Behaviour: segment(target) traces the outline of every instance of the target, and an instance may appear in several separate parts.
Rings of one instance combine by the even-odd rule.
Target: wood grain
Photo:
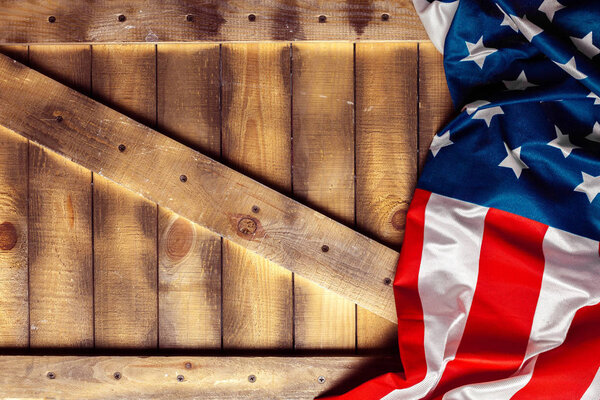
[[[259,400],[280,399],[311,399],[326,394],[339,394],[381,373],[400,370],[398,361],[390,358],[358,357],[131,357],[5,356],[0,358],[0,390],[5,397],[22,398],[24,394],[31,398],[96,399],[116,398],[123,399],[255,399]],[[48,372],[54,373],[54,379],[47,379]],[[250,382],[249,376],[255,377],[254,382]],[[117,372],[119,379],[114,379]]]
[[[4,56],[0,56],[0,109],[0,124],[132,190],[256,253],[363,306],[392,321],[396,319],[392,288],[382,284],[385,277],[393,277],[398,257],[398,253],[234,171],[76,92],[71,90]],[[50,117],[58,109],[63,111],[64,119],[60,124]],[[250,215],[253,204],[260,207],[260,215]],[[329,250],[326,254],[320,249],[327,240]],[[119,143],[127,145],[124,153],[118,150]],[[182,174],[187,176],[186,184],[179,180]],[[251,235],[249,228],[256,224],[256,231]]]
[[[417,174],[417,86],[418,82],[417,43],[357,43],[356,48],[356,205],[357,224],[360,230],[398,250],[403,240],[406,213],[415,187]],[[360,351],[379,349],[388,351],[397,346],[397,326],[359,307],[357,311],[357,344]]]
[[[341,222],[352,226],[354,222],[354,77],[353,44],[349,43],[293,44],[293,86],[294,90],[293,107],[293,180],[295,197]],[[355,349],[355,304],[336,294],[332,293],[299,276],[295,280],[295,307],[296,349]],[[329,246],[329,242],[323,242],[323,246]]]
[[[443,57],[435,48],[432,43],[428,42],[419,44],[419,171],[421,171],[425,162],[433,136],[449,122],[453,112],[453,106],[446,80],[443,65]]]
[[[221,349],[221,237],[161,207],[159,211],[159,344],[161,348],[186,348]],[[157,46],[157,100],[159,129],[170,137],[212,155],[220,155],[220,80],[219,76],[220,52],[218,44],[162,44]]]
[[[209,0],[199,3],[192,0],[166,0],[159,2],[148,2],[141,0],[78,2],[59,0],[48,2],[41,0],[1,0],[0,5],[0,43],[140,42],[208,41],[299,40],[425,40],[427,36],[410,0],[384,0],[362,1],[324,0],[317,1],[301,0]],[[326,16],[326,22],[319,22],[319,15]],[[384,13],[389,15],[388,21],[381,18]],[[248,15],[253,14],[256,18],[250,22]],[[54,23],[48,22],[52,15]]]
[[[28,209],[27,203],[28,193],[28,141],[3,127],[0,130],[0,294],[0,347],[7,348],[27,347],[29,342],[28,261],[28,221],[27,217]]]
[[[289,45],[276,43],[255,44],[224,44],[222,48],[223,82],[223,132],[222,143],[223,159],[238,169],[281,191],[289,192],[291,185],[291,142],[290,101],[291,97]],[[249,348],[270,349],[293,348],[292,273],[226,239],[223,244],[223,348]],[[264,199],[250,198],[239,209],[239,213],[248,214],[262,222]],[[259,208],[252,212],[253,205]]]
[[[29,268],[30,306],[30,347],[94,347],[93,320],[92,210],[91,172],[35,144],[31,144],[29,150],[29,222],[30,242],[29,246],[30,262]],[[68,46],[30,46],[30,63],[32,67],[57,80],[86,94],[90,92],[90,47],[86,45]],[[59,110],[55,118],[61,117]]]
[[[157,205],[116,185],[101,176],[94,175],[94,239],[95,303],[95,330],[96,346],[106,348],[152,348],[157,346],[158,331],[157,268]],[[92,47],[92,86],[94,96],[106,103],[123,110],[140,121],[154,125],[156,117],[156,76],[155,45],[108,46],[100,45]],[[104,116],[99,123],[108,128],[121,125],[124,117]]]

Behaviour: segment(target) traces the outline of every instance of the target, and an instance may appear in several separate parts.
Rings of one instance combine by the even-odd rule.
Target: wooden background
[[[0,347],[11,349],[106,349],[140,351],[154,349],[270,353],[395,353],[396,326],[192,223],[2,128],[0,138]],[[452,113],[440,56],[429,42],[264,42],[251,43],[0,45],[1,52],[255,178],[398,250],[402,242],[405,215],[420,168],[432,137]]]

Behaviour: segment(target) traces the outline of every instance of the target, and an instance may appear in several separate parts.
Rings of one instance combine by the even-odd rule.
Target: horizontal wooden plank
[[[243,41],[268,40],[426,40],[426,34],[410,0],[227,0],[208,0],[200,2],[192,0],[165,0],[158,2],[150,2],[143,0],[124,0],[118,2],[107,0],[73,2],[66,0],[57,0],[49,2],[45,0],[0,0],[0,43],[62,43],[85,42],[165,42],[188,41]]]
[[[0,56],[0,124],[49,149],[189,219],[325,288],[342,295],[363,307],[392,321],[396,319],[392,287],[388,284],[394,276],[398,253],[247,177],[139,123],[4,56]]]
[[[354,357],[154,357],[105,356],[89,357],[65,356],[2,356],[0,360],[0,391],[3,397],[34,398],[91,399],[121,398],[128,399],[242,399],[310,399],[323,394],[338,394],[379,374],[392,370],[401,371],[400,361],[390,358]]]

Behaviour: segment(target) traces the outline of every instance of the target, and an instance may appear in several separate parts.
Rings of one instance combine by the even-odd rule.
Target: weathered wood
[[[353,43],[303,43],[293,45],[293,86],[294,90],[293,107],[293,180],[295,197],[348,225],[353,225],[354,221],[354,76]],[[355,304],[337,294],[329,292],[301,277],[296,277],[294,284],[295,306],[296,349],[354,349],[356,340]]]
[[[356,43],[356,193],[357,201],[356,216],[359,229],[396,248],[400,247],[403,239],[406,213],[415,187],[417,172],[417,85],[418,81],[417,60],[417,43]],[[359,350],[386,349],[397,346],[397,326],[359,307],[357,313],[357,343]]]
[[[29,268],[30,308],[30,347],[92,347],[94,342],[93,321],[92,208],[91,172],[35,144],[29,144],[29,244],[30,264]],[[89,45],[68,46],[30,46],[30,66],[59,81],[86,94],[90,91],[91,54]]]
[[[322,0],[317,2],[306,0],[209,0],[199,3],[192,0],[164,0],[160,2],[148,2],[140,0],[77,2],[58,0],[50,2],[43,0],[1,0],[0,5],[0,43],[11,43],[130,42],[211,41],[286,40],[421,40],[428,39],[410,0],[384,0],[364,1]],[[321,14],[327,18],[323,23],[318,19]]]
[[[100,399],[248,399],[311,399],[324,394],[339,394],[381,373],[400,370],[399,360],[387,358],[361,357],[114,357],[36,356],[5,356],[0,358],[0,390],[4,397],[21,398]]]
[[[159,207],[159,347],[164,348],[188,348],[221,349],[221,237],[180,217],[167,209]],[[220,52],[218,44],[159,44],[157,48],[157,112],[159,129],[170,137],[187,144],[208,154],[220,155],[220,80],[219,76]]]
[[[396,266],[398,253],[224,166],[46,77],[4,56],[0,56],[0,124],[136,192],[254,252],[324,287],[344,296],[391,321],[396,319],[392,288],[384,283],[385,278],[393,278]],[[63,121],[59,123],[51,116],[58,110],[62,111]],[[252,214],[252,205],[260,207],[260,214]],[[324,244],[329,246],[329,252],[321,251]],[[116,249],[107,249],[108,255]]]
[[[290,102],[291,94],[289,45],[282,43],[262,43],[258,44],[226,44],[222,45],[223,85],[223,105],[222,109],[223,127],[222,148],[224,160],[241,170],[282,191],[289,192],[291,185],[291,163]],[[292,276],[290,272],[229,240],[223,242],[223,348],[292,349],[293,339]],[[263,216],[270,211],[264,209],[262,202],[269,199],[244,199],[247,206],[237,211],[266,226]],[[259,207],[252,211],[253,206]],[[265,237],[270,234],[265,231]]]
[[[443,65],[443,57],[431,43],[419,43],[419,171],[421,171],[425,162],[433,136],[447,123],[449,122],[453,112],[453,106],[446,81]]]
[[[95,291],[95,339],[97,347],[140,348],[153,348],[157,346],[158,329],[157,270],[157,205],[116,185],[103,177],[94,175],[94,251]],[[99,45],[92,48],[92,86],[94,96],[111,105],[123,110],[141,121],[154,125],[156,117],[155,45],[129,45],[111,46]],[[120,124],[118,120],[105,115],[98,126],[102,132],[102,124]],[[65,123],[70,116],[64,115]],[[142,164],[138,164],[142,168],[147,168]],[[118,149],[111,149],[118,154]]]
[[[28,190],[28,144],[27,140],[2,127],[0,131],[0,266],[0,319],[0,347],[12,348],[21,347],[27,347],[29,342],[28,261],[28,222],[27,218],[28,208],[27,204]]]

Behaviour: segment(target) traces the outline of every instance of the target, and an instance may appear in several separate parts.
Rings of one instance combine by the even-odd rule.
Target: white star
[[[503,20],[500,25],[503,26],[507,26],[511,28],[516,32],[518,32],[518,28],[514,22],[509,16],[500,6],[501,5],[496,4],[497,6],[503,14]]]
[[[526,75],[524,71],[523,70],[519,76],[518,76],[516,80],[512,81],[508,81],[504,80],[503,81],[508,90],[524,90],[530,87],[538,86],[529,82],[528,81]]]
[[[434,157],[436,157],[436,156],[441,149],[442,148],[454,144],[450,139],[450,131],[446,131],[445,133],[440,136],[436,135],[434,137],[431,144],[430,149]]]
[[[590,203],[592,203],[595,198],[600,192],[600,176],[595,177],[584,172],[582,174],[583,182],[576,187],[573,191],[581,192],[586,194]]]
[[[590,59],[599,54],[600,54],[600,49],[593,44],[593,32],[589,32],[587,35],[582,38],[578,38],[571,36],[570,38],[579,51],[586,55]]]
[[[485,120],[486,123],[488,127],[490,127],[493,116],[505,114],[500,106],[493,106],[495,107],[485,108],[481,109],[475,112],[472,118],[473,119],[480,119]]]
[[[546,15],[552,23],[555,13],[558,11],[565,8],[565,6],[561,4],[556,0],[544,0],[538,9],[540,11],[546,14]]]
[[[600,97],[596,94],[594,92],[590,92],[590,94],[586,97],[594,99],[594,105],[600,105]]]
[[[516,17],[518,16],[510,15],[511,19],[513,20],[520,31],[531,43],[534,37],[543,32],[543,29],[539,27],[533,23],[528,20],[526,16],[522,18]]]
[[[588,76],[584,74],[577,70],[576,61],[575,62],[575,57],[573,57],[566,63],[562,64],[555,61],[553,61],[553,62],[568,73],[573,77],[578,80],[586,79]]]
[[[469,52],[468,56],[459,61],[474,61],[482,70],[486,59],[486,57],[498,51],[497,49],[485,47],[483,40],[483,36],[481,36],[477,43],[465,42]]]
[[[554,140],[550,141],[547,145],[554,147],[560,150],[565,158],[566,158],[570,155],[572,150],[580,147],[573,144],[571,142],[568,134],[563,134],[555,124],[555,128],[557,136]]]
[[[600,142],[600,123],[596,122],[595,122],[592,133],[586,136],[586,139],[592,141],[596,142]]]
[[[528,169],[529,167],[522,161],[520,157],[521,147],[519,147],[511,151],[505,142],[504,144],[507,154],[507,156],[498,166],[512,169],[518,179],[519,179],[523,169]]]

